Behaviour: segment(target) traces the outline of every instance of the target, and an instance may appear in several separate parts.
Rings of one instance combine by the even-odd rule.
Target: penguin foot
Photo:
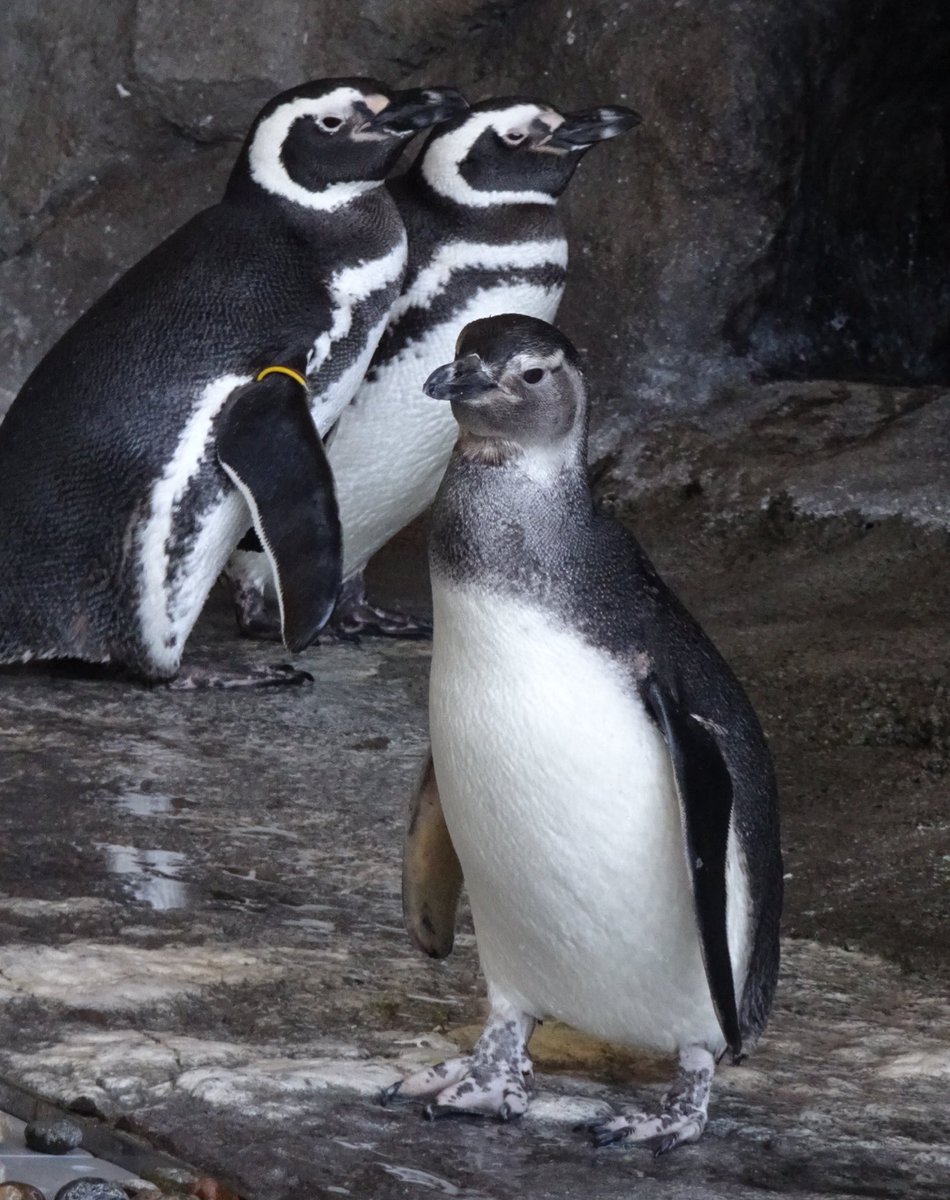
[[[708,1102],[715,1065],[714,1057],[703,1047],[692,1046],[680,1051],[680,1073],[676,1081],[663,1097],[657,1110],[652,1112],[638,1110],[588,1123],[586,1128],[592,1143],[598,1148],[624,1141],[646,1144],[657,1158],[679,1145],[698,1140],[706,1127]]]
[[[388,610],[371,604],[366,597],[365,582],[362,572],[357,572],[344,582],[329,626],[339,638],[357,638],[361,635],[390,637],[419,640],[426,640],[432,637],[432,625],[429,621],[407,615],[395,610]]]
[[[187,691],[217,689],[256,688],[311,683],[315,680],[310,673],[293,667],[288,664],[255,666],[242,674],[231,674],[200,668],[190,668],[162,685],[169,690]]]
[[[494,1009],[471,1055],[453,1058],[420,1071],[389,1086],[380,1094],[380,1102],[385,1105],[397,1100],[430,1099],[423,1111],[425,1119],[435,1120],[451,1117],[494,1117],[503,1123],[518,1118],[527,1110],[533,1077],[533,1067],[527,1051],[527,1042],[534,1025],[534,1019],[505,1005],[505,1010]]]
[[[270,609],[267,605],[263,594],[251,587],[232,585],[232,597],[236,622],[240,636],[258,640],[282,642],[282,634],[279,613]]]

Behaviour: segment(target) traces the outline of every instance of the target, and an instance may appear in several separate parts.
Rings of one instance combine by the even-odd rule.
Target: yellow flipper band
[[[301,385],[305,390],[309,390],[309,386],[305,378],[299,373],[293,369],[285,366],[278,365],[274,365],[262,369],[256,378],[257,383],[261,381],[267,376],[273,373],[281,373],[287,375]]]

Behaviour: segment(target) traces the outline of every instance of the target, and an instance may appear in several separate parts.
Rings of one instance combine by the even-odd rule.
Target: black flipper
[[[298,382],[277,372],[239,391],[222,417],[217,436],[217,454],[222,467],[240,490],[250,508],[255,530],[273,568],[277,584],[283,640],[289,651],[299,651],[313,643],[333,612],[342,577],[342,539],[331,469],[307,404],[307,394]]]
[[[644,685],[644,698],[667,743],[673,764],[704,965],[715,1010],[733,1057],[741,1053],[741,1038],[727,931],[726,858],[733,801],[733,781],[714,733],[681,705],[653,676]]]

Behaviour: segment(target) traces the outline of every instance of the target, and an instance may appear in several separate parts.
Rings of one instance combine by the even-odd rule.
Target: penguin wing
[[[277,372],[239,391],[224,412],[217,434],[217,453],[220,464],[247,501],[255,529],[276,578],[283,640],[289,651],[300,651],[312,643],[332,614],[342,578],[342,538],[331,469],[308,407],[306,394],[297,381]]]
[[[408,826],[404,849],[402,888],[404,921],[411,940],[416,947],[433,958],[445,958],[453,948],[456,913],[463,881],[462,870],[444,818],[432,756],[430,750],[418,788],[411,800]]]
[[[644,699],[665,740],[671,756],[680,809],[688,867],[704,965],[716,1014],[731,1051],[737,1056],[742,1048],[727,928],[727,900],[726,877],[727,850],[733,803],[733,780],[712,727],[681,706],[674,693],[652,675],[644,682]]]

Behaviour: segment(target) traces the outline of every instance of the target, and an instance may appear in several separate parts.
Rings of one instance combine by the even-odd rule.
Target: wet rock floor
[[[446,964],[423,962],[409,947],[399,919],[399,859],[404,807],[425,746],[426,644],[371,641],[316,647],[298,660],[317,677],[313,687],[246,692],[173,693],[41,667],[0,672],[0,1075],[224,1178],[251,1200],[309,1200],[312,1196],[608,1199],[790,1196],[944,1198],[950,1193],[950,1014],[946,941],[950,848],[948,836],[947,537],[941,530],[856,510],[810,515],[781,497],[729,513],[685,483],[657,486],[637,525],[643,541],[747,682],[770,737],[781,777],[787,878],[783,977],[773,1021],[754,1058],[719,1072],[705,1139],[657,1162],[641,1149],[591,1150],[576,1123],[661,1090],[670,1066],[586,1042],[561,1027],[544,1027],[534,1047],[538,1082],[533,1108],[521,1123],[423,1122],[413,1106],[380,1109],[374,1094],[403,1070],[470,1043],[482,1012],[482,989],[469,925]],[[237,641],[220,596],[196,630],[189,656],[198,663],[284,661],[280,648]],[[393,548],[377,572],[377,587],[420,608],[425,604],[416,540]]]

